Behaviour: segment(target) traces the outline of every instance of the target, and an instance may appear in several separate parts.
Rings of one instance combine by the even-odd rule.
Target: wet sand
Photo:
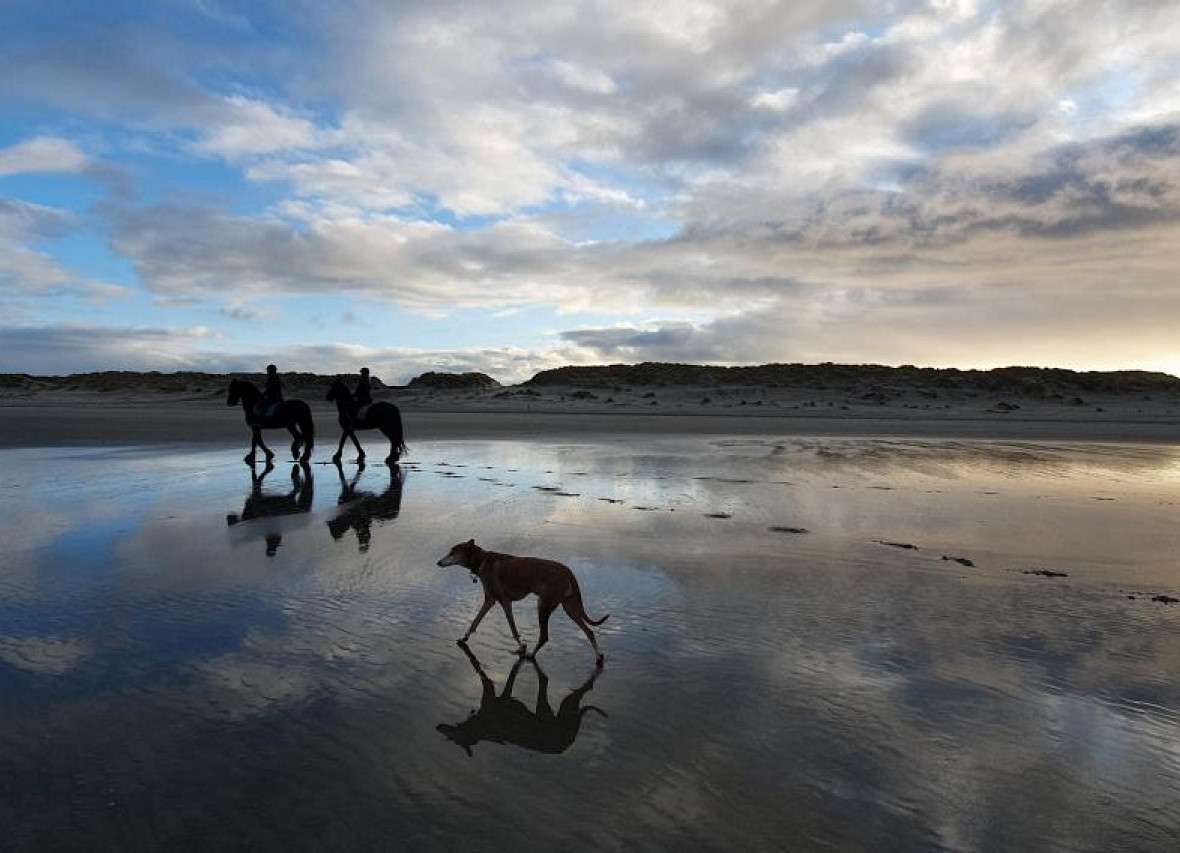
[[[644,436],[650,438],[671,435],[894,436],[899,437],[1180,443],[1180,416],[1161,410],[1146,416],[1113,408],[1102,415],[1053,409],[1001,414],[980,412],[977,407],[935,412],[902,410],[825,414],[823,409],[757,414],[673,411],[613,412],[572,404],[561,410],[466,407],[456,402],[453,408],[402,408],[408,441],[444,439],[518,439],[540,437]],[[228,409],[221,400],[181,400],[167,395],[108,403],[98,395],[47,395],[29,400],[0,399],[0,447],[113,444],[250,442],[239,409]],[[312,402],[322,459],[328,457],[340,435],[334,408]],[[283,448],[285,432],[267,431],[265,440]]]
[[[7,545],[0,580],[0,819],[8,850],[279,849],[517,850],[608,849],[1175,851],[1180,823],[1180,606],[1166,603],[1180,594],[1180,451],[1158,445],[733,437],[418,442],[401,468],[280,464],[260,478],[239,461],[239,445],[0,450],[0,531]],[[433,565],[452,543],[470,537],[495,550],[555,557],[576,569],[591,616],[612,615],[598,632],[607,660],[598,673],[586,641],[559,612],[539,670],[516,659],[502,614],[491,612],[465,652],[455,645],[480,602],[464,570]],[[527,641],[536,639],[535,608],[522,602],[516,618]]]

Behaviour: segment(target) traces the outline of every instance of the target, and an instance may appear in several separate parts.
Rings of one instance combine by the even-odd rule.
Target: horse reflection
[[[285,493],[268,493],[263,491],[264,480],[276,467],[268,462],[260,473],[251,465],[251,490],[246,499],[241,513],[226,513],[227,525],[231,527],[247,521],[310,513],[314,498],[314,484],[310,466],[306,463],[293,465],[291,471],[291,490]],[[268,530],[263,533],[266,544],[266,556],[274,556],[282,541],[281,531]]]
[[[337,502],[344,507],[338,515],[327,522],[332,538],[339,541],[349,529],[354,530],[357,537],[359,550],[362,554],[368,551],[372,539],[371,526],[374,521],[380,522],[396,519],[400,513],[404,481],[404,473],[397,464],[389,464],[390,477],[389,484],[381,494],[358,489],[357,484],[365,468],[364,462],[359,463],[356,473],[350,481],[345,478],[342,465],[337,461],[336,466],[340,480],[341,492]]]
[[[600,662],[586,682],[563,699],[555,715],[547,697],[548,678],[535,660],[530,660],[539,680],[535,711],[531,710],[521,701],[512,696],[515,679],[525,661],[525,657],[518,658],[507,678],[502,692],[497,696],[495,683],[485,674],[479,661],[465,644],[459,643],[481,681],[483,690],[479,709],[471,712],[467,720],[453,725],[440,724],[435,728],[472,757],[472,747],[480,741],[510,744],[532,751],[550,754],[559,754],[567,750],[577,738],[583,714],[592,710],[605,717],[607,713],[592,705],[581,706],[582,699],[591,689],[602,668]]]

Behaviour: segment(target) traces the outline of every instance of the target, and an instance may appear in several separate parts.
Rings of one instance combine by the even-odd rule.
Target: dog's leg
[[[482,689],[482,693],[481,706],[488,704],[496,698],[494,682],[487,676],[478,660],[465,644],[461,644],[460,647],[465,654],[481,681]]]
[[[585,622],[577,608],[576,599],[567,599],[561,603],[564,610],[571,619],[587,636],[594,650],[597,659],[600,663],[603,659],[603,655],[599,648],[594,634],[589,625]]]
[[[538,687],[537,698],[535,708],[535,714],[539,717],[553,718],[554,714],[549,702],[547,694],[548,684],[548,678],[537,662],[533,657],[532,661],[538,680]]]
[[[459,643],[465,643],[474,632],[484,617],[491,608],[495,600],[490,596],[485,596],[485,599],[479,611],[475,617],[471,625]]]
[[[544,598],[539,598],[538,605],[539,638],[532,652],[529,656],[534,662],[538,652],[548,642],[548,626],[550,617],[557,606],[557,602]]]
[[[501,600],[501,604],[504,611],[512,634],[518,645],[517,654],[524,655],[527,651],[527,647],[521,638],[515,624],[511,602],[507,600]]]
[[[500,698],[507,698],[511,697],[517,675],[524,661],[524,658],[518,658],[516,662],[513,666],[506,680],[505,685],[500,695]]]

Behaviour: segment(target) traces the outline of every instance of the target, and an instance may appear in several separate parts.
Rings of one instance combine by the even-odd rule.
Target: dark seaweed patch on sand
[[[944,561],[952,561],[964,566],[973,568],[975,565],[973,561],[967,558],[961,557],[952,557],[944,554],[941,559]]]

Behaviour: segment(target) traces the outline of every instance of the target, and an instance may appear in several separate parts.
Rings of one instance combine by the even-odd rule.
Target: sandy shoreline
[[[451,408],[402,408],[408,440],[454,439],[653,435],[888,436],[901,437],[1164,443],[1180,443],[1180,420],[1168,416],[1138,417],[1111,412],[1101,417],[1062,416],[1056,412],[985,414],[970,411],[853,413],[742,413],[616,412],[588,410],[503,410],[458,406]],[[0,447],[61,446],[85,444],[219,443],[243,440],[247,434],[239,411],[227,409],[220,401],[161,400],[109,402],[71,401],[60,406],[10,400],[0,406]],[[317,442],[321,446],[337,441],[340,435],[334,410],[316,404]],[[276,432],[276,443],[284,444]]]

